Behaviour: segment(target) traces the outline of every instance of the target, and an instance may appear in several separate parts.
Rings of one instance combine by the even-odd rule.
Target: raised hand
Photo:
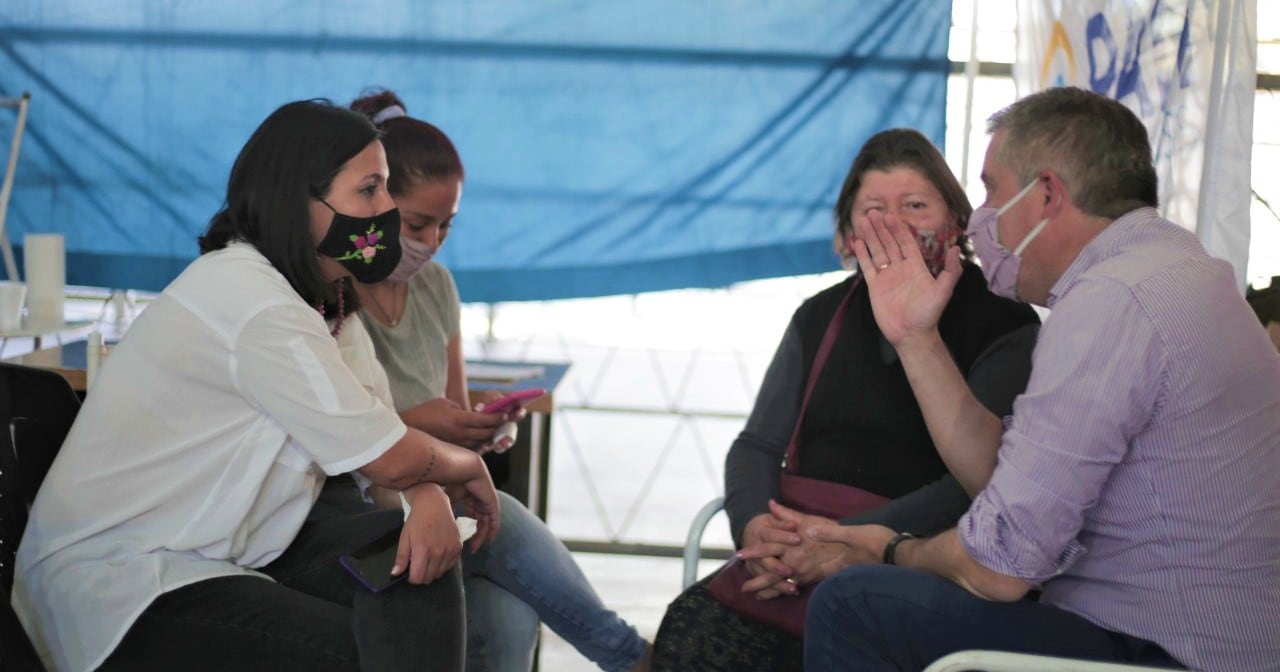
[[[853,247],[868,288],[876,321],[885,337],[895,348],[913,337],[930,333],[934,330],[961,274],[959,248],[954,246],[948,249],[944,268],[936,279],[925,264],[913,231],[894,215],[872,211],[854,222],[857,238]]]

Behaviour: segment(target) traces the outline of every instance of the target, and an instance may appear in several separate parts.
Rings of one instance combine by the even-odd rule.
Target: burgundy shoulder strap
[[[794,474],[798,469],[798,442],[802,425],[810,398],[819,376],[829,356],[843,324],[843,317],[854,293],[863,279],[858,274],[854,279],[830,321],[820,343],[807,378],[805,390],[790,440],[785,453],[783,468],[786,473]]]

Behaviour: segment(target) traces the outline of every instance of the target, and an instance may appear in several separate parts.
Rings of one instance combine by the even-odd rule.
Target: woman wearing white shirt
[[[499,518],[496,492],[479,456],[405,427],[394,411],[368,393],[342,361],[335,340],[354,301],[347,275],[363,281],[386,275],[399,259],[399,217],[386,190],[387,166],[376,128],[361,116],[318,101],[283,105],[254,132],[232,168],[225,204],[201,241],[202,254],[142,314],[108,360],[37,496],[18,556],[13,605],[47,666],[61,670],[116,669],[276,669],[339,670],[460,669],[463,655],[464,620],[457,560],[461,547],[444,484],[480,522],[476,544],[492,538]],[[402,525],[400,511],[382,511],[322,521],[305,522],[326,476],[356,470],[375,484],[402,490],[413,508],[403,525],[397,563],[409,580],[379,594],[368,593],[340,568],[337,556]]]

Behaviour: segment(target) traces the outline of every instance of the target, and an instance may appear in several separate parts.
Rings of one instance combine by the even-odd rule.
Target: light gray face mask
[[[1049,218],[1044,218],[1034,227],[1014,250],[1010,251],[998,241],[998,218],[1004,214],[1025,196],[1038,183],[1038,179],[1028,184],[1014,197],[998,209],[986,207],[976,209],[971,216],[968,230],[968,234],[992,293],[1013,300],[1021,300],[1017,295],[1017,282],[1021,260],[1020,255],[1027,247],[1044,229],[1049,222]]]
[[[433,258],[435,251],[429,246],[415,239],[401,236],[400,241],[402,252],[400,260],[387,279],[394,282],[406,282]]]

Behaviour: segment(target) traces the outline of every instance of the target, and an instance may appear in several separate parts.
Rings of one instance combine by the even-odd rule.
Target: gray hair
[[[1042,169],[1053,169],[1064,183],[1073,203],[1087,214],[1113,219],[1139,207],[1158,205],[1157,179],[1146,129],[1134,113],[1117,101],[1079,88],[1065,87],[1049,89],[1023,98],[991,116],[987,128],[989,135],[1004,130],[1006,134],[995,158],[1013,172],[1021,186],[1031,182]]]

